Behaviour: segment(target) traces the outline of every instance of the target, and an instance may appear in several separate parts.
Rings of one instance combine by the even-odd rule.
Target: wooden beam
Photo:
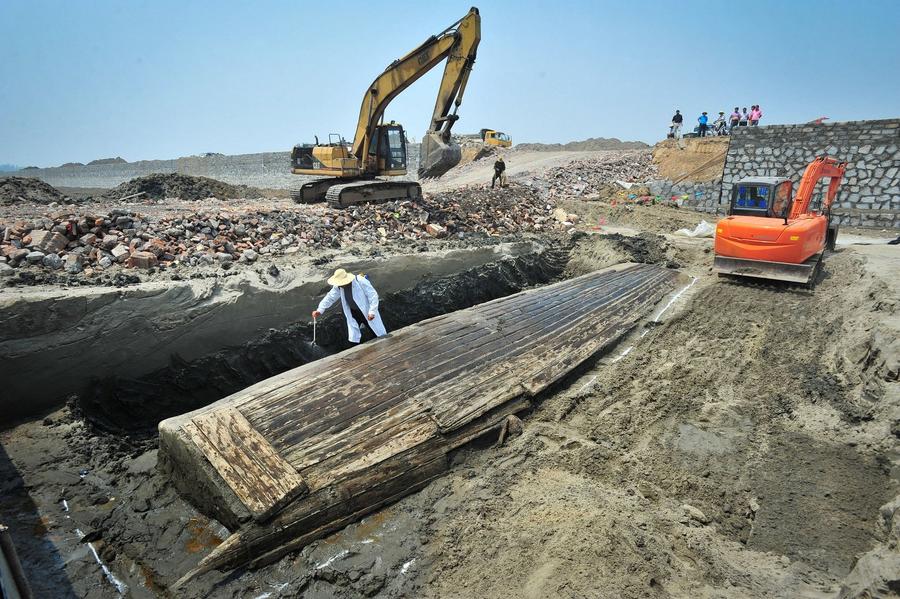
[[[308,488],[303,479],[292,466],[283,459],[266,440],[236,409],[226,408],[197,416],[182,428],[257,521],[265,521],[289,502],[306,492]]]

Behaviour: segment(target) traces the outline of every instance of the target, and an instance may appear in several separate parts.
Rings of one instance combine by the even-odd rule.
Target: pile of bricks
[[[538,194],[525,186],[495,190],[473,188],[425,197],[416,202],[409,201],[359,205],[345,210],[304,206],[286,210],[235,209],[152,217],[119,209],[100,215],[88,213],[58,213],[26,222],[0,223],[0,276],[13,274],[18,269],[31,267],[88,275],[115,267],[145,269],[176,264],[189,266],[254,262],[262,255],[286,255],[318,249],[347,247],[360,243],[379,244],[399,240],[477,236],[500,236],[545,231],[562,225],[553,215],[554,206],[539,198]]]

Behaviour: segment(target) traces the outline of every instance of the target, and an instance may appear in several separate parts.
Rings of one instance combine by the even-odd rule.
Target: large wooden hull
[[[209,569],[265,564],[418,489],[446,470],[448,452],[502,425],[508,416],[529,407],[531,399],[634,326],[672,287],[677,272],[650,265],[623,265],[556,284],[528,291],[418,323],[377,340],[273,377],[202,409],[160,423],[160,461],[181,493],[202,511],[224,523],[234,533],[182,580]]]

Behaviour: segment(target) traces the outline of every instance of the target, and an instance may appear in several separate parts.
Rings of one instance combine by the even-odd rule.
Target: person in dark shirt
[[[505,172],[506,166],[502,156],[500,156],[494,164],[494,175],[492,181],[491,188],[494,188],[496,182],[499,178],[501,181],[501,187],[503,183],[502,178],[503,173]]]

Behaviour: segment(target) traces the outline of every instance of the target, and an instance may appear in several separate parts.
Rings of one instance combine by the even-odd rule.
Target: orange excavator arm
[[[788,218],[795,219],[809,212],[809,207],[817,184],[822,178],[829,177],[830,181],[826,197],[822,205],[822,213],[827,214],[835,199],[847,166],[847,162],[840,162],[832,157],[818,157],[809,164],[802,177]]]

